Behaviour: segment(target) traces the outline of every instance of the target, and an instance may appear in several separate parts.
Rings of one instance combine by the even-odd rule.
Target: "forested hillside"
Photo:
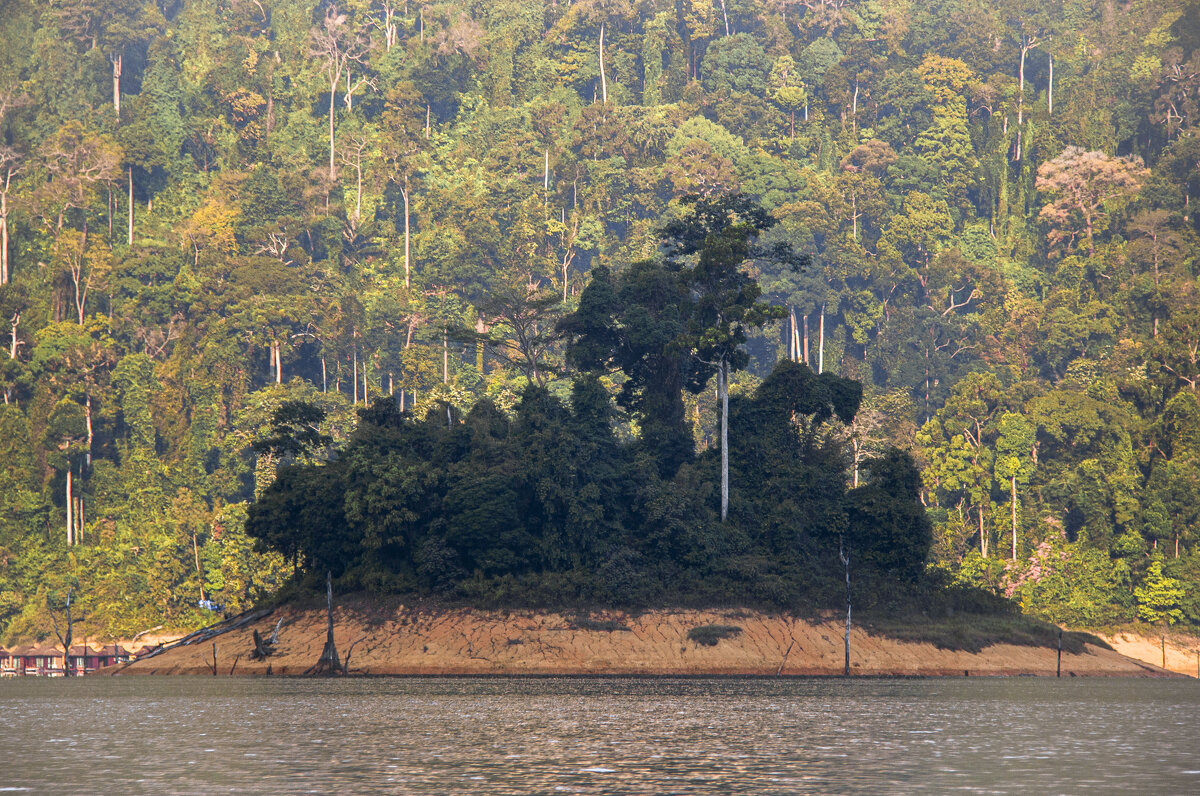
[[[237,610],[286,581],[295,563],[279,552],[257,552],[245,529],[250,504],[275,481],[313,470],[279,467],[278,409],[319,408],[324,416],[304,454],[350,469],[369,438],[454,452],[454,426],[513,430],[490,465],[503,470],[538,422],[560,423],[572,444],[610,446],[652,433],[629,400],[616,402],[615,426],[601,434],[603,394],[625,398],[628,370],[570,379],[565,338],[594,274],[618,286],[658,253],[664,230],[687,216],[684,197],[750,196],[770,215],[757,244],[807,254],[807,268],[752,258],[749,272],[774,310],[750,336],[731,376],[731,455],[782,443],[751,418],[738,439],[738,412],[773,411],[768,373],[787,358],[864,386],[863,404],[849,427],[831,417],[809,442],[845,462],[836,492],[868,487],[907,448],[923,473],[919,493],[933,527],[931,566],[943,580],[984,586],[1051,620],[1093,625],[1135,620],[1200,623],[1200,312],[1194,194],[1200,194],[1200,6],[1193,0],[807,0],[493,0],[481,2],[238,0],[0,0],[0,365],[0,636],[46,633],[49,605],[72,589],[95,628],[116,633],[209,621],[201,597]],[[677,419],[693,432],[683,477],[710,478],[721,433],[717,381],[708,367]],[[705,548],[750,583],[764,570],[734,538]],[[853,501],[828,520],[827,533],[854,513]],[[695,511],[720,511],[717,490]],[[462,522],[476,532],[495,516]]]

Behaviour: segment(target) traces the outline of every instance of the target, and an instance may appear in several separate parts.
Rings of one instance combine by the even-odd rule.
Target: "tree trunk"
[[[1024,67],[1027,53],[1029,48],[1022,43],[1020,54],[1019,65],[1019,85],[1018,108],[1018,127],[1022,126],[1023,120],[1024,75]],[[1018,152],[1018,160],[1019,158],[1019,150]]]
[[[335,165],[335,141],[334,136],[335,98],[338,74],[331,79],[329,114],[329,143],[330,147],[329,158],[329,180],[332,183],[336,176]]]
[[[7,284],[9,280],[9,267],[8,260],[9,240],[8,223],[7,192],[3,190],[0,194],[0,286]]]
[[[981,504],[978,510],[978,523],[980,539],[981,553],[982,557],[987,558],[989,553],[987,535],[985,531],[983,508]]]
[[[277,342],[275,344],[275,361],[276,383],[281,384],[282,380],[281,343]]]
[[[852,130],[856,131],[857,129],[856,123],[857,105],[857,100],[859,92],[859,82],[856,77],[852,103],[851,115],[852,123]]]
[[[322,393],[327,393],[327,370],[326,359],[323,354],[321,358],[322,372]]]
[[[331,572],[327,572],[327,635],[324,647],[318,662],[305,673],[332,675],[343,673],[334,638],[334,627],[332,597]]]
[[[819,374],[823,373],[824,345],[825,311],[824,303],[821,308],[819,327],[818,367],[816,372]]]
[[[118,54],[111,57],[112,64],[113,68],[112,72],[113,88],[113,106],[119,122],[120,116],[120,80],[122,72],[122,55]]]
[[[839,557],[844,566],[846,594],[846,617],[844,643],[844,676],[850,676],[850,635],[852,610],[850,568],[850,557],[845,548],[843,539],[839,544]]]
[[[129,166],[129,173],[128,210],[128,223],[127,246],[133,246],[134,222],[133,184],[132,173],[132,166]]]
[[[718,367],[718,387],[721,406],[721,439],[720,443],[721,455],[721,521],[725,522],[727,518],[729,497],[729,467],[728,444],[728,413],[729,397],[728,392],[729,366],[727,360],[722,359]]]
[[[91,459],[91,453],[93,445],[94,435],[92,405],[90,393],[85,395],[85,417],[87,438],[86,445],[86,464],[90,467]]]
[[[1017,557],[1017,538],[1018,534],[1017,521],[1017,498],[1016,479],[1015,475],[1011,477],[1011,511],[1012,533],[1012,560],[1015,561]]]
[[[72,472],[68,459],[68,465],[66,473],[65,493],[66,501],[66,517],[67,533],[66,542],[68,548],[74,545],[74,519],[73,515],[74,503],[72,491]]]
[[[856,437],[851,439],[852,451],[852,463],[853,467],[852,480],[852,488],[857,488],[859,484],[861,453],[861,440]]]
[[[73,592],[73,588],[68,588],[65,610],[65,618],[66,630],[65,635],[60,631],[54,609],[49,610],[56,635],[64,648],[64,676],[69,677],[71,673],[70,650],[73,639],[73,619],[71,611],[71,607]]]
[[[797,361],[798,347],[796,343],[796,323],[795,319],[794,308],[789,305],[788,323],[787,327],[788,345],[788,360],[792,362]]]
[[[604,38],[605,26],[603,22],[600,27],[599,40],[599,64],[602,92],[602,102],[607,103],[607,88],[604,61]]]
[[[355,345],[352,349],[352,378],[353,400],[353,405],[357,406],[358,400],[357,358],[357,349]]]
[[[410,274],[410,212],[408,182],[407,175],[405,178],[405,185],[401,188],[404,207],[404,259],[405,289],[411,289]]]
[[[1049,57],[1049,69],[1048,92],[1048,115],[1052,116],[1053,110],[1054,67],[1053,53],[1051,53]]]
[[[810,364],[809,349],[809,339],[808,316],[806,313],[803,317],[803,328],[802,353],[802,361],[806,366]]]
[[[205,595],[203,581],[203,577],[198,552],[198,543],[196,534],[193,530],[192,537],[195,569],[199,580],[199,589],[201,601],[205,600]]]
[[[355,218],[355,225],[361,224],[362,188],[362,153],[360,151],[356,160],[356,195]]]
[[[730,35],[730,31],[728,18],[726,8],[725,0],[720,0],[720,3],[724,22],[725,34],[726,38]]]
[[[448,384],[448,327],[444,325],[443,344],[443,384]]]

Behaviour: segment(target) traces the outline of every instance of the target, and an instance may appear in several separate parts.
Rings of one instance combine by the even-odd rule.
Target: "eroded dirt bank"
[[[843,625],[834,621],[824,623],[744,611],[658,611],[632,615],[617,612],[595,613],[586,618],[546,612],[443,609],[381,608],[353,602],[335,610],[335,638],[340,655],[350,654],[349,671],[362,674],[453,675],[475,674],[834,675],[843,672]],[[237,628],[102,672],[109,674],[213,674],[213,644],[220,675],[303,675],[319,658],[326,635],[326,613],[320,608],[285,607],[266,612]],[[931,644],[900,641],[853,629],[851,636],[852,673],[863,675],[1055,675],[1056,649],[995,643],[978,653],[940,649]],[[1063,653],[1063,676],[1170,676],[1165,670],[1089,644],[1081,654]],[[691,629],[708,625],[731,625],[742,629],[710,647],[688,638]],[[276,652],[264,661],[251,661],[254,629],[267,638],[279,624]]]
[[[1165,655],[1165,668],[1169,671],[1193,677],[1200,678],[1200,637],[1174,632],[1164,636],[1156,636],[1129,630],[1099,636],[1122,655],[1158,666],[1163,664]]]

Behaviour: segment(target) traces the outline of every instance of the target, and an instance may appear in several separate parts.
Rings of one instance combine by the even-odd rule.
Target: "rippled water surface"
[[[948,793],[1200,793],[1200,684],[1194,681],[998,679],[892,680],[868,679],[484,679],[390,678],[325,681],[290,679],[129,677],[0,681],[0,790],[45,793],[530,793]]]

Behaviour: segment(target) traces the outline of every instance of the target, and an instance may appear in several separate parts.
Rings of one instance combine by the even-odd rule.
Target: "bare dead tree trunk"
[[[728,444],[728,413],[729,397],[728,393],[729,365],[727,360],[723,359],[719,364],[718,375],[718,386],[721,404],[721,439],[720,443],[721,455],[721,521],[725,522],[727,518],[729,497],[729,467]]]
[[[410,200],[408,186],[408,179],[406,175],[404,185],[401,189],[404,206],[404,260],[405,288],[409,290],[411,286],[410,275]]]
[[[72,493],[72,470],[68,461],[66,476],[65,493],[66,500],[67,548],[71,547],[74,543],[74,526],[73,515],[74,503]]]
[[[825,306],[822,305],[820,314],[819,325],[818,365],[817,372],[819,374],[823,373],[824,349],[825,312]]]
[[[1017,500],[1016,479],[1015,475],[1011,477],[1011,505],[1012,537],[1012,560],[1015,561],[1017,557],[1017,538],[1018,534],[1017,519]]]
[[[94,441],[94,434],[92,404],[90,392],[85,394],[85,411],[86,435],[86,446],[85,459],[86,463],[90,468],[91,460],[91,454]]]
[[[336,179],[335,158],[335,98],[338,80],[340,73],[340,68],[337,73],[332,76],[330,82],[329,132],[329,143],[330,147],[329,156],[329,179],[331,184]]]
[[[607,88],[604,61],[604,40],[605,26],[603,22],[600,27],[599,40],[599,65],[601,81],[602,95],[602,102],[607,104]]]
[[[1054,63],[1053,54],[1050,52],[1049,59],[1049,69],[1048,92],[1048,115],[1052,116],[1053,110],[1054,69]]]
[[[112,66],[113,94],[113,106],[119,122],[120,114],[120,80],[122,73],[122,63],[123,59],[121,54],[116,54],[111,57]]]
[[[809,348],[809,337],[808,316],[806,313],[803,317],[803,329],[802,352],[802,361],[806,366],[810,364]]]
[[[132,166],[129,166],[129,173],[128,200],[128,223],[127,246],[133,246],[134,222],[133,184],[132,173]]]
[[[331,573],[327,571],[327,638],[320,659],[307,673],[333,675],[342,671],[334,638],[334,625],[332,596]]]
[[[981,504],[978,510],[978,522],[980,538],[981,557],[987,558],[989,550],[988,540],[984,525],[983,508]]]
[[[9,260],[8,256],[9,246],[8,212],[7,201],[7,187],[0,191],[0,286],[7,284],[9,280]]]
[[[850,572],[850,557],[845,548],[844,537],[839,543],[839,557],[844,566],[845,572],[846,596],[846,615],[844,645],[844,676],[850,676],[850,637],[852,608]]]
[[[788,360],[794,363],[797,359],[798,347],[796,344],[796,325],[794,308],[789,305],[788,323],[787,327],[788,343]]]
[[[48,604],[49,612],[51,616],[55,633],[64,649],[64,675],[69,677],[71,673],[70,658],[70,649],[73,638],[73,618],[71,610],[73,587],[68,588],[65,609],[65,623],[66,627],[65,634],[60,631],[56,613]]]
[[[199,582],[199,589],[201,602],[205,600],[204,583],[203,574],[200,563],[198,552],[198,546],[197,535],[193,529],[192,538],[194,558],[194,563]]]

